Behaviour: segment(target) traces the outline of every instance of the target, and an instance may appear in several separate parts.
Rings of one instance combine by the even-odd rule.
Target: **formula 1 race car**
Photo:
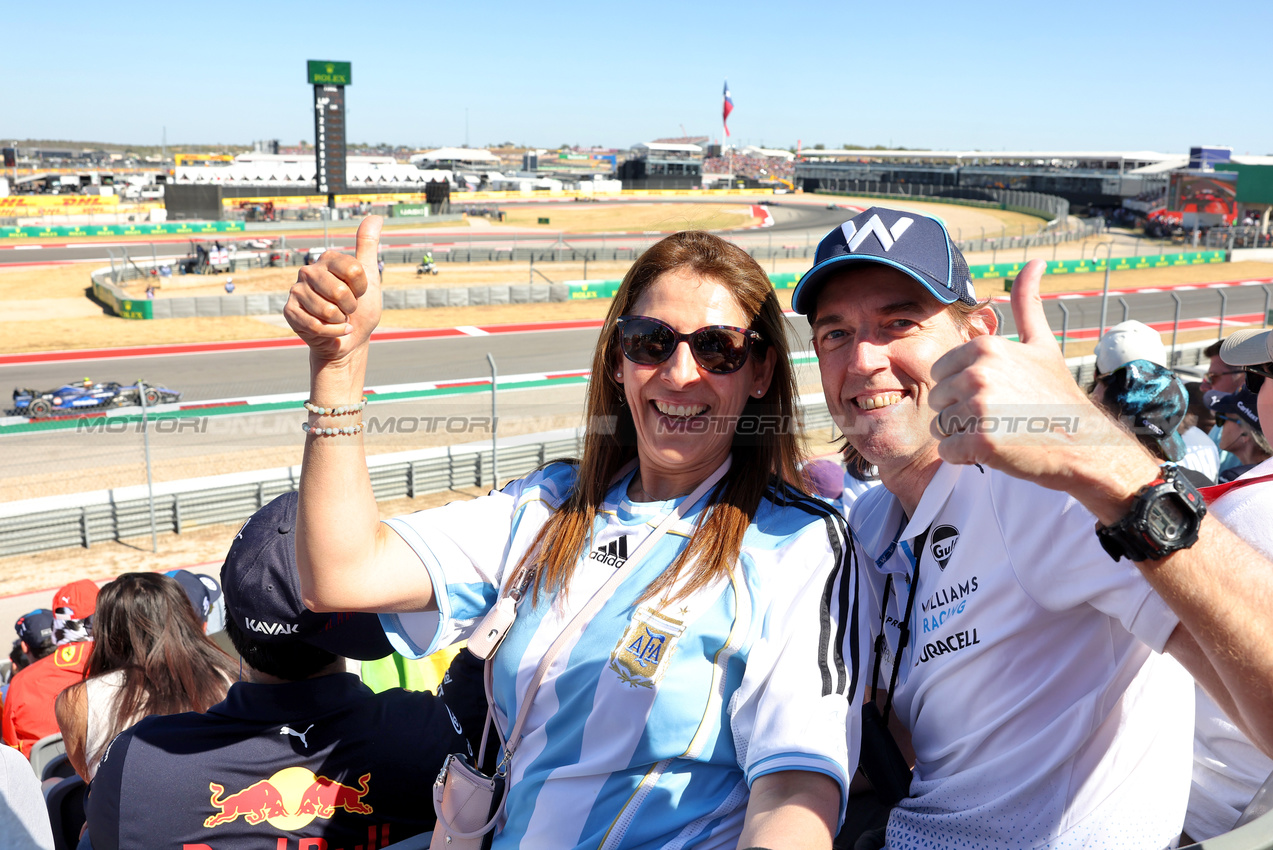
[[[44,391],[27,388],[14,389],[12,414],[38,418],[60,415],[71,415],[109,408],[141,405],[142,401],[139,384],[123,385],[117,382],[95,382],[87,378],[80,382],[64,385],[54,390]],[[164,387],[147,384],[145,390],[145,402],[147,407],[178,401],[182,394]]]

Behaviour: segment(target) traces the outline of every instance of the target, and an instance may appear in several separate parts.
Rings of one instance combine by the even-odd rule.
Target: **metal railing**
[[[139,496],[120,499],[114,490],[85,495],[84,504],[0,516],[0,557],[68,547],[90,547],[95,543],[139,537],[150,534],[149,499]],[[300,467],[288,467],[251,474],[235,476],[236,483],[219,487],[210,479],[171,483],[155,496],[155,514],[159,532],[179,534],[194,527],[241,522],[280,493],[298,488]],[[373,489],[378,500],[417,496],[461,488],[493,484],[495,460],[488,443],[435,448],[367,460]],[[565,436],[562,432],[516,438],[498,446],[498,467],[504,480],[522,475],[555,458],[580,456],[584,434],[577,430]],[[820,393],[802,397],[801,427],[807,432],[833,426]],[[1203,352],[1209,340],[1171,346],[1170,355],[1173,367],[1206,365]],[[1066,360],[1076,381],[1082,386],[1094,379],[1095,356],[1087,355]]]

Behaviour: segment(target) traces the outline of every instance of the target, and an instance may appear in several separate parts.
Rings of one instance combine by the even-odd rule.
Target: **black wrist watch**
[[[1132,561],[1159,560],[1172,552],[1192,546],[1197,540],[1202,518],[1206,515],[1206,506],[1198,490],[1171,463],[1161,466],[1161,477],[1138,491],[1128,514],[1115,524],[1103,527],[1098,524],[1096,532],[1102,547],[1116,561],[1123,556]]]

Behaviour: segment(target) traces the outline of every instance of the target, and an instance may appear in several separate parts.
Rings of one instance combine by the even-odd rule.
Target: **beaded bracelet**
[[[322,407],[314,404],[308,400],[303,403],[303,407],[311,413],[319,415],[342,415],[348,413],[353,413],[363,411],[367,400],[363,395],[358,403],[334,407]]]
[[[351,436],[360,433],[363,429],[363,423],[359,423],[355,425],[336,428],[312,427],[309,422],[304,422],[301,426],[304,432],[318,436]]]

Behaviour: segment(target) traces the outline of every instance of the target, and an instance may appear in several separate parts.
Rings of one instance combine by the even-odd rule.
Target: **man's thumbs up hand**
[[[988,332],[947,353],[934,364],[931,374],[935,384],[928,400],[937,415],[934,422],[941,457],[948,462],[986,465],[1054,489],[1070,490],[1076,480],[1099,474],[1099,465],[1108,462],[1109,451],[1140,453],[1139,446],[1087,398],[1065,363],[1043,311],[1039,288],[1045,263],[1036,259],[1025,266],[1014,282],[1011,301],[1020,343],[994,335],[994,317],[979,313]]]

